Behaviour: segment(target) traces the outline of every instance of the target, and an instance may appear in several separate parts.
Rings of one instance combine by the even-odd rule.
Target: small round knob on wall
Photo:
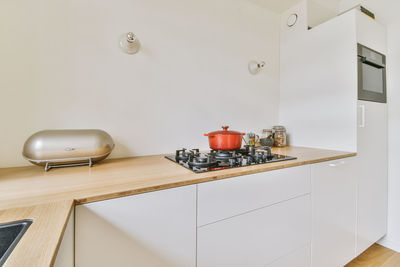
[[[121,36],[120,43],[120,47],[123,52],[130,54],[135,54],[140,50],[140,46],[141,46],[140,42],[135,34],[131,32],[126,33],[128,34],[124,34]]]

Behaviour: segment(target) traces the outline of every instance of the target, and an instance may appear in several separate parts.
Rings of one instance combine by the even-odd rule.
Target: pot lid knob
[[[223,130],[226,131],[228,130],[229,126],[222,126]]]

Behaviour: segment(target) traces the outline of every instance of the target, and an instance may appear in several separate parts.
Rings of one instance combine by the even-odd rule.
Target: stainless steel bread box
[[[27,139],[24,145],[23,152],[23,156],[32,163],[37,165],[44,166],[46,171],[52,168],[61,167],[84,165],[92,166],[92,164],[104,159],[110,154],[114,147],[114,143],[113,140],[109,134],[102,130],[84,129],[86,130],[46,130],[37,132]]]

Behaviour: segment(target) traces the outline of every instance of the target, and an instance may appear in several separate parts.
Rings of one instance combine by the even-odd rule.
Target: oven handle
[[[380,64],[375,62],[369,61],[366,57],[362,56],[359,56],[362,63],[372,66],[376,68],[381,69],[387,67],[383,64]]]

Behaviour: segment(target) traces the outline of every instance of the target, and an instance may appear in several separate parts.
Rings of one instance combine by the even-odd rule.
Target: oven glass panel
[[[377,54],[379,53],[374,52],[369,49],[365,47],[363,47],[362,50],[362,55],[366,57],[367,58],[372,61],[380,64],[384,64],[384,59],[383,55]]]
[[[383,69],[379,69],[375,67],[365,64],[363,64],[362,67],[363,90],[378,93],[382,93],[384,92],[383,73]]]

